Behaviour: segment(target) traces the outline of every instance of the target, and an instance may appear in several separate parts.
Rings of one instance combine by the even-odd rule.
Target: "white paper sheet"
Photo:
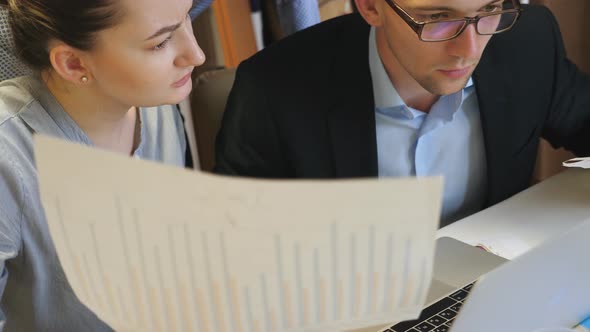
[[[586,157],[584,158],[578,157],[580,158],[573,158],[563,162],[562,165],[566,167],[575,168],[577,168],[590,169],[590,157]]]
[[[45,137],[36,137],[36,154],[42,198],[53,240],[67,277],[79,299],[117,331],[218,331],[222,332],[335,331],[416,318],[424,304],[431,279],[435,233],[438,226],[442,187],[441,178],[328,181],[272,181],[223,177],[169,167],[112,154]]]

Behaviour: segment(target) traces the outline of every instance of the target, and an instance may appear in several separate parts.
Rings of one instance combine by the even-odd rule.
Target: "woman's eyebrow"
[[[172,32],[177,30],[182,24],[182,22],[179,23],[174,25],[167,26],[160,29],[152,35],[149,37],[145,39],[145,41],[153,39],[163,34]]]

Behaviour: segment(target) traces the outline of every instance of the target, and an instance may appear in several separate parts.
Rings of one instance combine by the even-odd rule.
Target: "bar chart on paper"
[[[298,195],[298,206],[294,209],[280,203],[279,193],[287,195],[280,185],[244,185],[242,193],[257,193],[250,196],[236,195],[236,184],[231,193],[222,191],[223,183],[213,184],[204,179],[198,181],[206,187],[215,187],[197,203],[179,200],[166,201],[166,187],[132,192],[139,183],[127,183],[124,190],[111,189],[127,180],[108,181],[94,176],[96,190],[82,194],[66,188],[43,190],[43,200],[52,237],[68,280],[80,300],[116,330],[255,332],[340,330],[415,318],[424,304],[430,281],[436,220],[415,223],[405,218],[427,219],[423,212],[402,213],[404,219],[392,218],[382,201],[374,200],[368,211],[352,207],[349,196],[338,197],[347,204],[336,211],[329,203],[318,205],[319,197],[327,192],[304,190]],[[170,178],[173,188],[186,181]],[[437,216],[437,206],[425,214]],[[425,194],[416,190],[416,196]]]
[[[411,238],[381,231],[374,225],[352,228],[333,223],[313,236],[317,242],[306,234],[263,233],[258,230],[237,230],[227,227],[206,231],[187,222],[163,223],[155,233],[161,235],[152,242],[148,233],[154,233],[153,229],[143,229],[138,212],[134,210],[124,211],[122,202],[114,201],[114,208],[117,212],[116,225],[99,221],[87,220],[86,228],[75,231],[75,240],[60,220],[61,232],[54,237],[61,237],[66,245],[66,252],[74,266],[82,291],[81,296],[101,306],[100,311],[109,312],[119,320],[127,320],[134,326],[170,331],[275,331],[325,326],[355,318],[390,316],[394,309],[420,307],[423,295],[427,290],[428,262],[426,257],[412,256],[413,243]],[[102,256],[107,247],[121,253],[119,263]],[[106,258],[110,260],[109,264],[124,266],[116,278],[108,275],[105,271],[114,271],[105,265]],[[73,241],[87,243],[87,251],[72,250]],[[63,211],[57,198],[54,207],[59,219]],[[98,241],[108,234],[109,241]]]

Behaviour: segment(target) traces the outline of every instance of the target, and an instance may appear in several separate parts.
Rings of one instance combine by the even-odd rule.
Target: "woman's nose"
[[[183,33],[182,47],[177,58],[176,59],[175,64],[180,67],[199,66],[204,63],[206,58],[203,51],[198,44],[194,35],[190,21],[183,27]]]

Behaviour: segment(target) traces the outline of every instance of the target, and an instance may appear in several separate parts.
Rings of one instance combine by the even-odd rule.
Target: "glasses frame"
[[[418,36],[419,39],[424,42],[438,42],[447,41],[456,38],[461,35],[468,25],[475,24],[476,32],[480,35],[494,35],[511,29],[518,20],[522,12],[522,8],[519,0],[511,0],[514,5],[515,9],[504,10],[500,12],[479,15],[474,17],[465,17],[458,19],[451,19],[436,21],[418,21],[409,14],[393,0],[385,0],[388,5],[403,19]],[[464,21],[462,26],[455,35],[444,39],[428,40],[424,40],[422,37],[422,32],[425,25],[434,23],[449,22],[456,22],[459,21]],[[496,31],[493,33],[480,33],[478,27],[479,20],[485,17],[496,15],[504,14],[507,13],[516,13],[516,17],[511,25],[504,29]]]

